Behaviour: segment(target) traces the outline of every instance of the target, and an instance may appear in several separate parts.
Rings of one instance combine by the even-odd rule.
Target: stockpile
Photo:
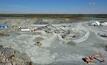
[[[0,65],[32,65],[32,64],[29,57],[27,55],[23,55],[20,53],[11,48],[5,47],[4,48],[1,44],[0,46]]]

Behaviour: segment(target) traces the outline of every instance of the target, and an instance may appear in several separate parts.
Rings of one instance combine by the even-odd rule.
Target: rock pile
[[[23,55],[20,53],[11,48],[5,47],[4,48],[1,44],[0,46],[0,65],[32,65],[30,58],[26,55],[24,53]]]

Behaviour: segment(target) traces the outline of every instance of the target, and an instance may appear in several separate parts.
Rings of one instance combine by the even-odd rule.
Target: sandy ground
[[[79,31],[84,31],[83,35],[82,32],[80,36],[80,37],[73,39],[63,39],[61,38],[61,34],[52,32],[53,33],[47,33],[42,30],[41,32],[40,30],[41,34],[34,34],[37,32],[20,32],[20,31],[8,33],[11,35],[9,36],[0,37],[0,44],[6,46],[13,48],[16,50],[17,50],[22,53],[26,53],[31,59],[34,64],[39,65],[88,65],[82,61],[82,58],[86,56],[93,55],[91,54],[96,54],[98,52],[102,53],[103,57],[104,55],[105,61],[106,62],[102,63],[97,62],[91,65],[107,65],[107,50],[106,52],[104,48],[105,46],[106,44],[107,46],[107,38],[103,38],[97,35],[97,34],[99,31],[103,31],[107,30],[107,27],[103,27],[95,26],[97,27],[92,26],[88,26],[87,23],[88,22],[83,23],[77,23],[61,24],[54,24],[55,27],[60,28],[61,25],[71,25],[71,27],[68,27],[64,29],[67,30],[71,30],[73,28],[78,30]],[[42,38],[41,43],[42,45],[40,47],[35,45],[37,37],[42,37],[43,39]],[[53,27],[52,28],[53,30]]]

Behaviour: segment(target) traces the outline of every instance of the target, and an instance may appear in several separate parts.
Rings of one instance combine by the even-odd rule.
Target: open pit
[[[8,30],[4,30],[5,33],[0,33],[0,45],[2,45],[13,49],[21,53],[23,53],[30,57],[31,62],[35,64],[33,65],[88,65],[82,61],[82,58],[90,55],[95,54],[98,52],[102,53],[105,59],[106,62],[107,60],[107,53],[106,48],[107,44],[107,40],[103,39],[100,38],[97,34],[98,31],[102,31],[107,30],[107,27],[104,28],[100,26],[87,26],[89,25],[85,22],[90,22],[88,21],[84,22],[80,21],[81,22],[65,23],[51,23],[53,22],[46,24],[38,24],[34,22],[36,21],[40,21],[42,20],[37,20],[37,18],[33,19],[27,19],[27,22],[24,21],[26,20],[22,18],[14,19],[15,18],[8,19],[8,18],[4,20],[3,19],[1,20],[3,25],[3,21],[4,22],[8,24],[9,27]],[[107,62],[101,63],[97,62],[93,65],[107,65]],[[19,27],[22,26],[23,31],[20,30]],[[58,19],[54,20],[54,21],[55,22]],[[9,23],[7,22],[5,21],[9,21]],[[24,27],[25,25],[26,29]],[[0,30],[0,31],[4,31],[2,30]],[[49,21],[51,20],[50,18]],[[47,21],[46,19],[45,22]],[[28,30],[29,28],[29,32]],[[32,22],[29,22],[30,21]]]

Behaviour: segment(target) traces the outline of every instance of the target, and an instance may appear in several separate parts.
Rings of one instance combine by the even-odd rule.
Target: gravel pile
[[[0,46],[0,65],[32,65],[32,62],[31,62],[29,57],[27,55],[23,54],[23,55],[20,53],[11,48],[5,47],[4,48],[1,44]]]

